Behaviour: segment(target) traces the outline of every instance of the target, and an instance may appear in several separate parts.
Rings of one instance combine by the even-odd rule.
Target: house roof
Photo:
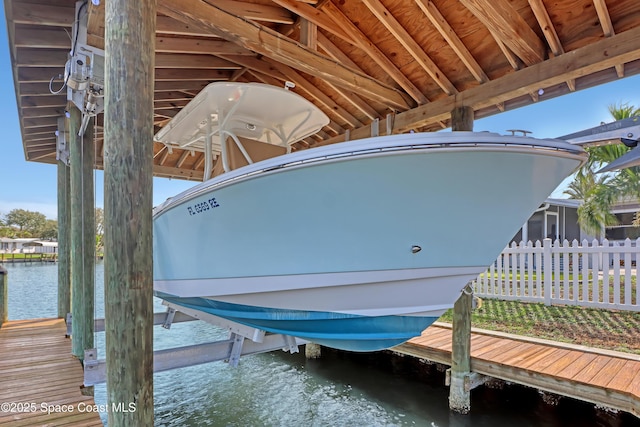
[[[374,122],[380,118],[380,133],[386,133],[387,122],[395,133],[413,130],[432,131],[450,127],[450,112],[457,106],[470,106],[479,118],[640,73],[640,2],[636,0],[459,0],[368,0],[358,1],[324,0],[251,0],[241,1],[157,0],[154,120],[156,133],[207,84],[214,81],[260,82],[282,87],[287,80],[296,83],[295,91],[321,108],[332,120],[319,132],[295,144],[294,151],[344,140],[348,130],[351,140],[369,136]],[[56,124],[64,115],[67,102],[65,91],[55,93],[62,85],[71,44],[69,35],[76,19],[75,0],[4,0],[16,97],[25,158],[30,161],[56,163]],[[180,149],[170,150],[149,138],[154,147],[154,175],[200,180],[204,169],[203,155]],[[88,44],[104,50],[105,1],[97,6],[88,1]],[[97,168],[103,167],[102,113],[97,119]]]
[[[545,203],[549,203],[549,204],[562,207],[577,208],[583,203],[583,201],[578,199],[567,199],[553,198],[549,198],[545,200]]]

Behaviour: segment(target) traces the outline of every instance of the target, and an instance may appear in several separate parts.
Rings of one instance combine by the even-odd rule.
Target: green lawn
[[[547,306],[541,303],[527,303],[516,301],[505,301],[494,299],[483,299],[482,305],[472,313],[472,327],[481,328],[527,336],[640,354],[640,312],[635,312],[586,308],[575,306]],[[452,322],[452,311],[450,310],[439,319],[444,322]]]

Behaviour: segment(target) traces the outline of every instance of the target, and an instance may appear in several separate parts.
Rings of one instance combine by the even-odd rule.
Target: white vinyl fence
[[[640,238],[634,241],[628,239],[621,244],[604,240],[601,245],[596,239],[590,244],[586,239],[580,244],[576,239],[571,243],[544,239],[543,243],[521,242],[518,246],[514,243],[506,248],[490,268],[476,279],[474,286],[475,294],[481,297],[522,301],[543,302],[547,305],[561,304],[634,311],[640,311],[640,292],[638,292],[636,261],[640,258]]]

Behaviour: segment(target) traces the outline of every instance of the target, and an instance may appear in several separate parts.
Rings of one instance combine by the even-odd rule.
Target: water
[[[389,353],[356,354],[323,350],[323,358],[319,360],[306,360],[303,354],[276,352],[242,358],[238,369],[219,362],[159,373],[154,376],[155,426],[162,426],[392,426],[462,427],[491,426],[593,426],[640,427],[640,420],[627,414],[612,414],[597,410],[591,405],[563,398],[555,408],[544,403],[536,390],[515,386],[496,389],[481,387],[472,391],[472,412],[465,416],[452,413],[448,410],[448,388],[444,386],[444,374],[433,365],[424,364],[412,358],[392,357]],[[6,264],[9,275],[9,318],[13,320],[57,316],[57,264]],[[226,338],[225,332],[202,322],[174,324],[169,332],[157,326],[154,331],[154,345],[156,349],[197,343]],[[103,264],[96,265],[96,317],[103,317]],[[106,390],[104,384],[95,387],[95,400],[98,405],[106,405]],[[96,333],[99,358],[104,357],[104,333]],[[161,301],[155,300],[156,311],[162,311]],[[106,424],[106,412],[101,417]]]

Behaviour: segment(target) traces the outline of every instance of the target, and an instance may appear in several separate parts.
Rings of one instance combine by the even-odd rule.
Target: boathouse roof
[[[254,0],[238,1],[158,0],[156,37],[154,122],[157,132],[208,83],[215,81],[261,82],[281,87],[288,81],[295,83],[295,91],[317,105],[330,117],[330,122],[318,133],[295,143],[294,150],[343,141],[348,130],[352,139],[370,135],[372,123],[378,119],[381,133],[390,125],[394,134],[411,130],[434,131],[450,126],[450,112],[459,105],[473,108],[477,119],[639,73],[640,69],[640,3],[636,0],[459,0],[372,0],[354,1],[324,0]],[[56,123],[66,113],[66,91],[54,93],[64,82],[65,67],[71,47],[71,33],[76,17],[75,0],[4,0],[16,97],[25,157],[29,161],[56,163]],[[167,150],[163,144],[149,140],[154,146],[154,175],[201,180],[204,166],[203,154],[181,149]],[[105,2],[88,2],[87,44],[104,50]],[[97,167],[102,167],[102,113],[97,119]]]

